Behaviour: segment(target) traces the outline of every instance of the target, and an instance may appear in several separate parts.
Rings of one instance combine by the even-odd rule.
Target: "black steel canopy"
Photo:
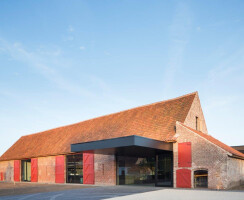
[[[156,149],[160,150],[173,151],[173,145],[172,143],[168,143],[161,141],[148,138],[135,135],[130,136],[108,139],[95,141],[82,143],[71,144],[71,151],[74,152],[78,152],[91,150],[108,149],[112,149],[124,147],[144,147]]]

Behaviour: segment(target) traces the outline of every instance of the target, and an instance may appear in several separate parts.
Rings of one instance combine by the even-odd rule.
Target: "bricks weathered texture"
[[[227,174],[228,184],[228,188],[230,188],[241,185],[244,185],[244,160],[228,157],[227,164]]]
[[[200,169],[208,170],[208,187],[214,189],[223,189],[227,188],[228,184],[227,175],[227,152],[219,147],[211,143],[207,140],[194,133],[188,129],[184,127],[177,123],[177,133],[179,136],[176,144],[175,142],[173,146],[174,156],[174,186],[176,183],[176,178],[175,173],[178,168],[178,143],[187,142],[191,142],[192,152],[192,168],[186,168],[192,170],[192,187],[194,187],[194,181],[193,174],[195,170],[202,170]]]
[[[174,187],[176,187],[176,170],[181,169],[187,169],[191,170],[191,187],[194,187],[194,171],[199,170],[208,170],[208,187],[214,189],[225,189],[244,184],[244,159],[238,159],[235,157],[244,158],[243,154],[238,152],[207,134],[208,134],[207,128],[200,102],[197,92],[177,99],[141,107],[112,115],[108,115],[108,118],[99,118],[85,122],[86,125],[79,126],[73,125],[66,127],[68,131],[63,132],[65,147],[70,148],[70,144],[77,142],[77,138],[84,142],[86,138],[81,136],[80,129],[84,131],[88,126],[90,131],[87,138],[91,136],[99,140],[100,133],[105,134],[101,139],[107,139],[111,136],[116,137],[120,137],[135,134],[160,140],[170,141],[174,141],[173,146],[173,155],[174,161],[173,165],[174,175]],[[98,154],[94,153],[94,164],[95,184],[100,185],[116,185],[116,155],[110,155]],[[55,183],[55,156],[38,157],[38,182],[47,183]],[[178,167],[178,143],[183,143],[185,142],[191,142],[191,152],[192,160],[191,167]],[[4,181],[14,181],[14,161],[0,161],[0,172],[4,172]],[[60,129],[53,129],[54,133],[53,140],[48,141],[51,150],[52,142],[61,139],[54,134],[60,135]],[[196,129],[196,116],[201,123],[200,132],[192,129]],[[12,148],[10,154],[15,158],[4,157],[11,159],[16,159],[16,148]],[[67,139],[67,132],[69,133],[72,129],[74,138],[71,140]],[[24,145],[24,136],[19,143],[24,149],[24,153],[28,145]],[[60,155],[64,150],[65,154],[71,153],[58,144],[56,147],[61,148]],[[65,157],[64,179],[66,183],[66,155]],[[115,124],[111,126],[111,116],[115,116]],[[49,139],[43,134],[37,134],[44,140]],[[87,125],[88,122],[94,122],[93,126]],[[30,154],[33,153],[31,149],[28,149]],[[176,133],[174,129],[176,119],[176,129]],[[104,122],[99,120],[106,119]],[[39,141],[38,138],[33,141]],[[37,157],[39,152],[34,156]],[[127,126],[129,122],[129,130]],[[118,126],[122,129],[117,129]]]
[[[14,179],[14,161],[2,161],[4,162],[0,162],[0,172],[3,172],[4,177],[4,181],[13,181]]]
[[[100,185],[116,185],[116,164],[115,155],[108,155],[98,154],[94,154],[94,159],[95,167],[94,165],[95,175],[95,184]]]
[[[55,183],[55,156],[50,156],[48,157],[39,157],[38,160],[38,182],[47,183]]]
[[[196,117],[198,117],[198,119],[201,124],[201,131],[204,133],[208,133],[206,124],[203,112],[201,107],[200,100],[198,94],[197,94],[194,99],[190,109],[184,122],[185,125],[190,127],[194,129],[196,129]]]

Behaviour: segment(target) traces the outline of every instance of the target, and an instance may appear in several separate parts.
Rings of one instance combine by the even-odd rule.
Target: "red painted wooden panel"
[[[92,152],[84,152],[83,155],[83,183],[86,184],[94,184],[94,153]]]
[[[32,158],[31,161],[31,182],[38,182],[38,159],[36,158]]]
[[[0,181],[4,181],[4,177],[3,172],[0,172]]]
[[[19,182],[20,180],[20,160],[15,160],[14,163],[14,180],[15,182]]]
[[[181,188],[191,188],[191,170],[187,169],[180,169],[176,171],[176,187]]]
[[[178,166],[181,167],[191,167],[192,163],[191,148],[191,144],[190,142],[187,142],[183,143],[179,143],[178,146]]]
[[[59,156],[56,156],[55,167],[55,183],[64,183],[64,162],[65,160],[63,155]]]

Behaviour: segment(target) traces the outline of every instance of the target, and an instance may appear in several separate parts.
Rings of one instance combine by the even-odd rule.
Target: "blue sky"
[[[77,122],[130,108],[171,98],[195,91],[199,93],[209,133],[213,136],[229,145],[244,145],[244,128],[243,124],[244,100],[244,1],[240,0],[226,1],[162,1],[143,1],[139,0],[103,1],[98,0],[76,1],[49,0],[23,1],[0,1],[0,150],[0,154],[4,153],[18,138],[24,135]]]

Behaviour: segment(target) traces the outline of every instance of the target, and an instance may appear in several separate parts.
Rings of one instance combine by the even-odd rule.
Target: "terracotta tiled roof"
[[[225,144],[213,137],[209,135],[205,134],[201,132],[191,128],[182,123],[180,123],[181,125],[190,130],[196,133],[202,137],[206,139],[212,143],[218,146],[228,152],[236,156],[244,158],[244,154]]]
[[[18,141],[3,154],[0,160],[7,160],[28,158],[51,155],[65,154],[70,152],[70,145],[74,143],[79,143],[114,138],[132,135],[136,135],[164,141],[172,140],[174,134],[174,128],[176,121],[184,122],[194,99],[197,93],[196,92],[173,99],[131,109],[113,114],[108,115],[96,118],[78,123],[34,134],[21,137]]]

